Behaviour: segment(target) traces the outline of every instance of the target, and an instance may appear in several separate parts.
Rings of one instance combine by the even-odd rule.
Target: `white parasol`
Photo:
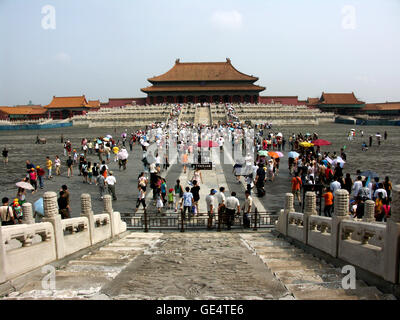
[[[18,187],[29,190],[33,190],[34,188],[31,184],[23,181],[19,181],[21,182],[17,182],[16,185]]]

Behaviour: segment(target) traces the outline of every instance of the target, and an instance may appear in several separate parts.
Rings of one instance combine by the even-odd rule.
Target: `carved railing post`
[[[283,210],[281,210],[279,216],[278,221],[277,228],[279,232],[285,235],[287,235],[288,221],[288,214],[292,212],[295,212],[294,205],[294,195],[291,193],[286,193],[285,196],[285,206]]]
[[[8,268],[6,260],[6,251],[4,242],[3,237],[3,228],[5,227],[0,226],[0,283],[2,283],[6,281],[7,276]]]
[[[363,221],[366,222],[373,222],[376,220],[375,217],[375,205],[374,201],[370,200],[367,200],[365,203],[364,210]]]
[[[109,214],[110,218],[111,230],[111,236],[114,237],[118,232],[116,225],[116,221],[115,221],[113,212],[112,203],[112,199],[111,195],[104,195],[103,200],[104,209],[103,213],[105,213]]]
[[[57,259],[61,259],[65,256],[64,235],[63,228],[61,222],[61,217],[59,213],[57,198],[57,194],[54,192],[45,192],[43,196],[44,212],[44,218],[41,220],[44,222],[49,222],[53,225],[56,248]]]
[[[94,237],[95,227],[94,218],[94,214],[92,210],[91,197],[89,194],[82,194],[81,197],[81,217],[86,217],[88,220],[89,231],[91,243],[93,246],[94,242]]]
[[[25,203],[22,205],[23,219],[23,223],[26,224],[34,224],[35,222],[34,217],[33,219],[33,215],[32,204],[30,203]]]
[[[400,265],[399,261],[400,249],[400,185],[394,185],[392,191],[391,216],[387,221],[386,226],[385,240],[384,255],[384,264],[385,272],[384,276],[385,280],[389,281],[393,283],[398,283],[399,281]]]
[[[331,234],[332,238],[331,247],[331,253],[333,257],[337,257],[338,253],[339,244],[340,238],[340,233],[341,221],[349,218],[348,211],[349,213],[349,194],[347,190],[343,189],[338,189],[340,190],[336,190],[334,197],[334,213],[332,217],[332,227]]]
[[[303,242],[306,243],[308,242],[309,216],[313,215],[317,215],[316,204],[316,193],[312,191],[308,191],[305,195],[303,221]]]

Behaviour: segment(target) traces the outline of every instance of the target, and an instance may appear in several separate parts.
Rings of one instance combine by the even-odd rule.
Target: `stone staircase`
[[[201,106],[203,107],[197,107],[196,110],[194,123],[196,124],[200,124],[208,126],[212,124],[210,106],[205,106],[207,107]]]
[[[254,252],[283,284],[291,294],[291,299],[302,300],[397,300],[392,294],[384,294],[375,287],[368,286],[364,281],[356,280],[356,290],[348,289],[346,290],[342,288],[342,280],[345,275],[341,273],[341,269],[337,268],[321,259],[307,253],[284,240],[278,238],[270,232],[265,233],[253,233],[241,234],[242,241]]]
[[[42,280],[48,272],[36,274],[29,278],[20,288],[1,299],[6,300],[59,300],[57,299],[80,300],[94,299],[98,300],[109,299],[106,295],[100,294],[101,288],[112,281],[124,268],[147,249],[153,247],[158,241],[162,234],[160,233],[130,233],[124,237],[108,244],[95,251],[85,255],[77,259],[72,260],[60,267],[56,268],[55,277],[55,289],[43,289]]]

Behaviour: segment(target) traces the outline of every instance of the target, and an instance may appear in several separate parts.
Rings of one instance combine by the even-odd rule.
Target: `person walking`
[[[215,212],[215,199],[214,195],[215,195],[216,191],[215,189],[211,189],[210,194],[206,196],[206,199],[205,199],[207,207],[208,219],[207,229],[211,229],[212,227],[212,223]]]
[[[37,174],[39,182],[39,185],[40,189],[43,189],[44,186],[43,181],[45,175],[45,171],[39,166],[37,166],[36,169]]]
[[[3,160],[4,165],[7,165],[8,163],[8,154],[9,152],[5,146],[2,152]]]
[[[325,201],[324,211],[324,215],[327,217],[331,217],[332,216],[333,200],[333,194],[331,190],[326,188],[325,190],[326,190],[324,194],[322,195]]]
[[[146,193],[141,184],[139,184],[138,187],[139,192],[137,201],[136,206],[135,214],[138,210],[141,203],[142,205],[144,210],[146,210],[146,203],[145,201]]]
[[[118,200],[117,199],[115,189],[116,182],[116,178],[113,176],[113,172],[111,171],[109,171],[109,174],[105,180],[105,184],[108,188],[108,193],[112,195],[114,201]]]
[[[46,159],[46,167],[48,171],[48,179],[51,179],[52,177],[52,171],[53,163],[49,156],[47,156]]]
[[[73,163],[74,163],[72,158],[73,157],[69,156],[66,162],[67,168],[67,174],[68,178],[72,177],[73,175],[73,169],[72,171]]]
[[[54,162],[56,171],[56,175],[59,176],[61,175],[61,170],[60,172],[61,166],[61,161],[59,157],[58,156],[58,155],[55,156],[55,160]]]
[[[175,210],[173,211],[177,212],[179,206],[180,209],[182,205],[183,195],[184,194],[183,189],[180,183],[180,179],[176,180],[176,184],[174,187],[175,206]]]
[[[32,194],[36,192],[37,190],[37,174],[35,168],[31,168],[28,174],[29,174],[29,180],[30,184],[34,187],[34,190],[32,190]]]
[[[183,193],[183,214],[184,218],[187,210],[188,212],[188,216],[190,220],[192,206],[193,200],[193,195],[190,191],[190,189],[191,188],[187,187],[185,188],[186,192]]]
[[[195,206],[196,210],[196,214],[199,214],[199,208],[198,204],[200,199],[199,191],[200,193],[200,186],[198,184],[197,180],[193,180],[193,186],[190,191],[193,195],[193,205]]]
[[[253,200],[249,191],[247,189],[245,192],[245,202],[243,206],[243,227],[246,228],[250,228],[251,216],[251,211],[253,203]]]
[[[69,207],[67,193],[66,195],[65,191],[61,190],[59,193],[60,196],[59,197],[57,201],[58,203],[59,210],[59,214],[60,214],[62,219],[66,219],[70,218],[69,211]]]
[[[96,184],[98,185],[100,197],[100,200],[104,198],[103,197],[105,192],[105,179],[103,175],[99,174],[98,173],[96,180]]]
[[[237,214],[240,214],[240,203],[238,199],[236,197],[236,192],[232,192],[230,197],[227,197],[226,200],[226,207],[225,211],[227,216],[227,229],[231,231],[231,227],[234,223],[235,212],[237,209]]]
[[[291,185],[292,193],[298,200],[300,208],[302,204],[301,202],[300,193],[300,192],[302,184],[301,178],[299,177],[299,173],[297,172],[293,178],[291,180]]]

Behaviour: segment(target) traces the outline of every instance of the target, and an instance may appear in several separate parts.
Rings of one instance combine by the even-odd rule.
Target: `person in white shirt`
[[[226,203],[225,208],[226,206],[225,212],[226,210],[227,220],[227,229],[230,230],[232,225],[234,221],[234,217],[236,209],[237,209],[237,213],[240,214],[240,203],[238,199],[236,197],[236,192],[232,192],[230,197],[227,197],[225,203]]]
[[[375,190],[374,195],[373,194],[374,199],[377,199],[378,198],[378,194],[381,193],[382,193],[382,198],[385,199],[387,198],[387,192],[383,187],[382,183],[379,183],[378,187],[379,188]]]
[[[338,190],[341,189],[341,185],[340,184],[337,180],[337,177],[334,177],[334,181],[330,183],[330,188],[334,197],[335,197],[335,193],[337,189]]]
[[[113,175],[113,172],[111,171],[109,171],[109,174],[105,180],[105,183],[108,188],[108,193],[112,195],[114,201],[118,200],[117,199],[115,192],[116,179]]]
[[[207,228],[210,229],[212,228],[212,222],[215,212],[215,198],[214,196],[217,191],[215,189],[211,189],[210,194],[206,196],[206,200],[207,210],[209,218],[208,219],[208,223]]]
[[[354,199],[356,199],[358,195],[359,191],[362,187],[362,178],[363,177],[359,176],[357,177],[357,181],[354,182],[352,189],[353,192],[352,193]]]

